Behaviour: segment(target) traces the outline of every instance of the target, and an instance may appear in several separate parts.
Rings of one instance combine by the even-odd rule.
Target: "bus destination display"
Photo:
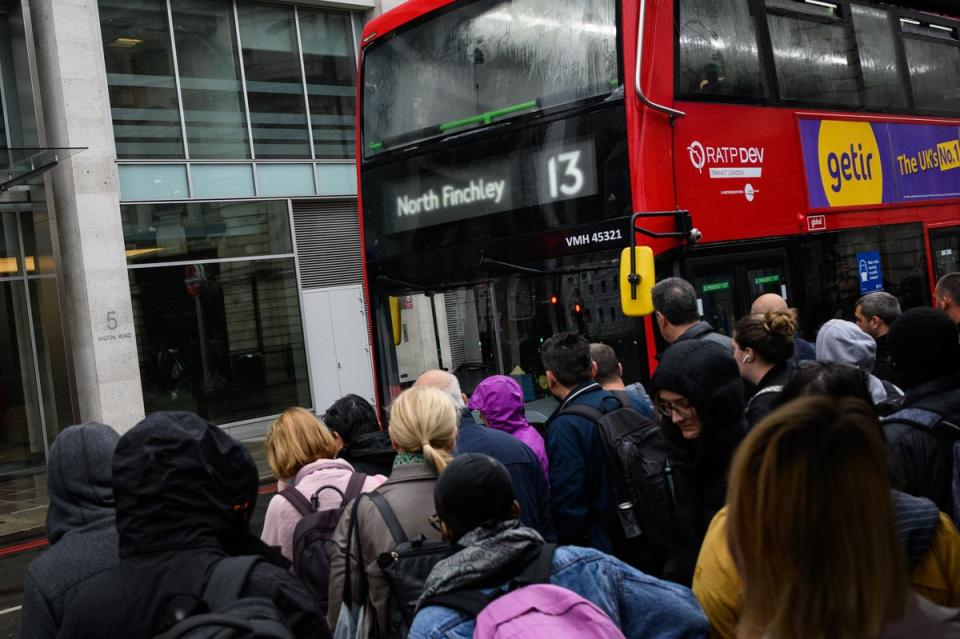
[[[450,167],[434,166],[411,178],[389,182],[383,184],[384,232],[390,234],[521,208],[544,205],[555,202],[594,195],[598,192],[595,148],[593,138],[580,138],[559,144],[549,145],[534,151],[526,149],[488,160]]]

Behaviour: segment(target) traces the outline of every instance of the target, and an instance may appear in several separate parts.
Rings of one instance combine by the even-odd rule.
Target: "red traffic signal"
[[[559,298],[558,300],[558,296],[554,294],[550,296],[549,300],[551,305],[555,305],[558,304]]]
[[[575,303],[573,309],[575,314],[579,314],[582,313],[583,309],[581,304],[579,303]]]

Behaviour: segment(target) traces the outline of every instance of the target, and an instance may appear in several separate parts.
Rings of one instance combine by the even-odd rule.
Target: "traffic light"
[[[552,294],[549,299],[551,305],[557,305],[559,301],[559,299],[557,295],[556,294]]]
[[[574,314],[579,315],[583,312],[583,308],[581,304],[578,302],[574,304],[573,309]]]

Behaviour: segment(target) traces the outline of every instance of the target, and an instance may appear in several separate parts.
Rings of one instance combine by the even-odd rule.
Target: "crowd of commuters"
[[[258,538],[249,526],[259,483],[250,452],[220,429],[191,413],[154,413],[121,437],[104,424],[83,424],[61,432],[50,452],[48,534],[51,547],[27,571],[21,629],[22,637],[98,637],[213,636],[214,627],[227,636],[416,638],[516,636],[826,638],[960,637],[960,338],[960,273],[944,276],[935,289],[936,308],[902,309],[894,296],[879,291],[862,297],[850,311],[857,321],[829,320],[810,343],[799,336],[799,314],[779,295],[762,295],[727,337],[700,318],[695,288],[680,277],[663,280],[653,288],[656,327],[667,344],[649,384],[626,385],[615,350],[574,333],[559,333],[544,342],[541,353],[547,390],[559,406],[539,430],[526,419],[524,390],[515,378],[498,374],[481,381],[468,398],[451,372],[428,370],[390,404],[387,424],[361,396],[345,395],[322,414],[292,407],[276,419],[266,436],[267,458],[278,485]]]

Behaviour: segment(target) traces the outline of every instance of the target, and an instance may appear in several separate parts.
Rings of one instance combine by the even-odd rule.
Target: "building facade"
[[[294,404],[322,412],[343,393],[375,398],[363,287],[354,162],[357,54],[362,24],[385,7],[370,0],[315,1],[185,0],[9,0],[0,10],[0,105],[7,167],[0,166],[0,476],[41,469],[56,433],[72,423],[99,420],[122,432],[155,410],[192,410],[241,438],[261,436],[273,417]]]

